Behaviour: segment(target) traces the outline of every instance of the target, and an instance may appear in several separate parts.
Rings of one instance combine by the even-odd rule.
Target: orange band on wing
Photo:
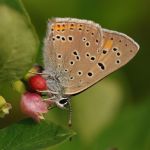
[[[113,44],[113,41],[111,40],[107,40],[105,43],[103,48],[106,49],[111,49]]]
[[[55,31],[58,31],[66,29],[66,26],[58,24],[59,25],[55,25],[51,28]]]
[[[54,24],[52,27],[53,30],[56,31],[62,31],[66,29],[72,29],[76,28],[76,26],[72,24],[66,24],[62,23],[64,24],[58,23],[60,24]]]

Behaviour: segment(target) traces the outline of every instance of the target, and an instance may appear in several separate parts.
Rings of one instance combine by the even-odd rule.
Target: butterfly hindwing
[[[102,79],[111,73],[123,66],[127,63],[135,56],[139,49],[139,48],[138,44],[131,39],[131,38],[124,34],[114,31],[104,29],[102,30],[103,36],[103,46],[98,49],[97,54],[97,59],[95,60],[94,67],[93,65],[88,67],[88,74],[91,76],[86,76],[86,78],[80,87],[76,87],[69,89],[68,87],[66,94],[74,94],[78,92],[80,92],[86,89]],[[80,91],[77,90],[80,89]]]
[[[89,66],[90,68],[94,67],[94,63],[97,58],[97,49],[102,46],[102,38],[101,27],[97,24],[94,23],[90,21],[75,19],[65,18],[67,19],[61,19],[57,18],[53,20],[52,21],[51,26],[50,26],[52,34],[53,49],[54,49],[56,54],[56,68],[55,68],[60,75],[59,79],[61,84],[62,84],[65,89],[65,95],[68,90],[74,91],[75,90],[79,92],[83,89],[80,88],[83,82],[86,82],[88,74]]]

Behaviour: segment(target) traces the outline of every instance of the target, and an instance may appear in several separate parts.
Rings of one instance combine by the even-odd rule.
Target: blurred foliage
[[[19,106],[20,98],[20,97],[23,92],[19,92],[15,89],[14,89],[13,85],[15,82],[15,80],[21,79],[24,75],[35,62],[36,57],[38,50],[37,52],[39,45],[39,40],[37,35],[32,25],[29,17],[22,4],[17,0],[9,1],[11,0],[0,0],[0,55],[0,95],[4,96],[7,102],[10,102],[13,108],[16,108],[11,110],[10,115],[7,115],[4,119],[0,119],[0,128],[7,125],[12,122],[13,122],[19,119],[17,118],[22,118],[22,113],[21,115]]]
[[[35,60],[35,55],[36,55],[39,44],[38,38],[33,28],[29,18],[24,8],[19,6],[20,4],[15,0],[11,1],[5,0],[6,1],[2,0],[0,2],[0,21],[1,19],[0,26],[1,30],[0,31],[0,42],[1,40],[0,49],[1,54],[0,57],[0,82],[5,81],[3,82],[19,79],[27,72]],[[21,38],[23,40],[18,40]]]
[[[12,107],[11,113],[4,118],[0,118],[0,135],[0,149],[11,150],[16,150],[25,149],[23,150],[41,149],[53,146],[69,138],[75,134],[72,131],[59,126],[49,121],[43,122],[39,124],[36,123],[32,120],[25,120],[15,124],[11,125],[11,124],[25,117],[20,110],[20,102],[22,94],[25,92],[25,88],[24,83],[20,81],[35,62],[39,46],[39,41],[35,31],[30,21],[30,19],[22,4],[20,0],[0,0],[0,61],[0,96],[2,95],[5,97],[6,101],[10,103]]]
[[[121,150],[149,150],[150,148],[150,122],[149,118],[150,110],[150,103],[149,96],[144,98],[145,101],[141,104],[131,105],[129,106],[121,112],[119,116],[114,120],[113,124],[98,137],[94,143],[91,148],[92,150],[103,149],[101,150],[113,147],[115,147]],[[98,143],[101,141],[101,144]]]
[[[71,136],[75,134],[73,131],[68,131],[70,130],[61,127],[47,120],[39,124],[35,123],[32,119],[27,119],[12,125],[6,128],[0,130],[0,149],[10,150],[40,150],[45,148],[50,147],[59,143],[66,139],[70,138]]]
[[[131,120],[127,120],[127,126],[120,127],[118,114],[122,118],[124,113],[122,109],[125,111],[127,116],[133,113],[127,107],[133,106],[135,110],[140,113],[140,107],[134,107],[134,105],[142,105],[144,108],[145,97],[150,91],[150,70],[144,66],[150,66],[150,52],[148,48],[149,40],[148,36],[150,32],[149,26],[150,22],[149,16],[150,12],[149,5],[150,7],[150,1],[144,0],[128,0],[124,1],[116,0],[111,1],[99,0],[65,0],[61,1],[49,0],[42,1],[38,0],[23,0],[24,4],[30,15],[32,22],[35,26],[41,41],[41,48],[43,45],[43,39],[45,35],[47,19],[53,17],[73,17],[93,20],[94,21],[100,23],[102,27],[123,32],[132,37],[138,42],[141,48],[139,52],[135,58],[121,70],[114,73],[93,87],[73,98],[73,127],[79,134],[73,139],[72,143],[66,143],[54,149],[76,149],[78,145],[78,149],[88,149],[86,148],[105,150],[114,146],[118,146],[122,149],[134,149],[134,146],[140,148],[140,138],[142,141],[142,135],[146,134],[148,138],[150,131],[144,131],[144,126],[137,128],[138,132],[132,133],[134,128],[127,130]],[[66,116],[66,112],[62,112],[62,110],[54,110],[47,115],[53,120],[63,124],[67,120],[62,115]],[[133,134],[131,140],[131,144],[134,139],[134,143],[130,148],[130,143],[125,142],[126,138],[125,137],[121,139],[121,135],[117,135],[120,130],[124,130],[125,134],[129,135]],[[108,132],[113,132],[109,139],[100,136],[104,128]],[[108,130],[106,129],[115,118],[115,123],[116,129],[110,126]],[[149,124],[149,119],[147,115],[145,118],[145,124]],[[148,146],[141,146],[141,150],[148,150]],[[105,146],[99,146],[110,142],[112,138],[112,144]],[[113,134],[115,137],[115,131],[117,137],[113,140]],[[95,136],[101,137],[98,141]],[[41,53],[38,59],[41,60]],[[133,119],[133,126],[136,125]],[[144,113],[149,114],[148,110]],[[93,148],[88,145],[92,144]],[[137,114],[137,118],[141,114]],[[139,137],[139,141],[135,140]],[[118,139],[118,143],[114,141]],[[118,144],[122,142],[126,144]],[[99,145],[97,149],[95,145]],[[150,139],[146,140],[150,142]]]
[[[149,10],[150,1],[146,0],[128,0],[124,1],[116,0],[111,1],[99,0],[65,0],[61,1],[49,0],[22,0],[25,7],[36,30],[40,40],[40,49],[37,60],[38,63],[42,63],[42,54],[43,40],[46,33],[47,19],[53,17],[74,17],[78,18],[89,19],[101,24],[102,27],[123,32],[135,39],[139,44],[141,48],[138,54],[131,62],[121,69],[81,94],[75,96],[72,101],[73,109],[73,129],[76,130],[77,134],[72,140],[52,148],[54,150],[60,149],[63,150],[70,149],[72,150],[77,149],[110,150],[114,147],[118,148],[118,150],[150,150],[150,129],[149,131],[150,121],[149,117],[150,111],[150,94],[149,96],[150,88],[150,69],[148,69],[150,62],[149,56],[150,56],[149,46],[150,22],[150,8]],[[0,38],[2,42],[6,38],[11,38],[10,45],[16,43],[11,34],[21,34],[19,42],[30,42],[24,47],[20,44],[21,48],[25,48],[32,52],[32,40],[26,36],[26,32],[15,25],[15,21],[16,15],[13,13],[5,18],[3,12],[5,9],[0,9],[0,15],[3,19],[0,23],[2,29],[5,27],[11,31],[9,36],[3,34],[4,38]],[[67,112],[57,109],[53,109],[47,114],[46,118],[63,125],[66,126],[67,122]],[[1,92],[9,99],[13,99],[14,105],[18,102],[20,94],[13,94],[11,87],[6,84],[1,88]],[[31,54],[25,57],[29,59],[22,58],[26,55],[22,54],[21,57],[25,64],[30,63],[25,67],[30,67],[33,61],[31,63]],[[17,9],[13,2],[16,0],[0,0],[1,3],[7,1],[9,2],[10,6],[22,12],[22,9]],[[14,17],[14,22],[2,23],[9,18]],[[20,64],[17,59],[12,63],[14,63],[20,68],[23,62]],[[15,113],[13,111],[10,118],[17,118]],[[1,66],[1,61],[8,57],[1,57],[0,64]],[[8,43],[6,48],[12,50]],[[23,69],[22,75],[28,69]],[[15,26],[19,29],[14,31]],[[6,56],[9,54],[6,49]],[[9,76],[6,72],[6,76],[10,77],[12,73]],[[29,22],[29,31],[31,26]],[[4,49],[0,49],[0,53]],[[20,56],[13,57],[15,59]],[[21,77],[20,74],[16,77]],[[17,108],[19,107],[17,103]],[[9,118],[7,120],[9,123]]]

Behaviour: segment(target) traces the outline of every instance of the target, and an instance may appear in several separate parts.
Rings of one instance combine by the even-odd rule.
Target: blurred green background
[[[109,1],[103,0],[58,0],[60,1],[52,0],[23,0],[25,7],[29,14],[39,36],[41,43],[41,49],[43,45],[43,41],[46,31],[47,19],[53,17],[72,17],[92,20],[98,23],[103,27],[125,33],[130,36],[138,42],[140,46],[140,51],[132,61],[124,67],[86,91],[74,97],[72,102],[73,108],[73,129],[77,132],[77,136],[75,136],[71,142],[68,141],[53,148],[55,150],[79,149],[81,150],[85,149],[94,150],[110,150],[113,148],[118,148],[118,150],[149,150],[150,148],[150,94],[150,53],[149,46],[150,24],[150,1],[146,0],[128,0],[124,1],[116,0]],[[50,112],[47,117],[65,126],[67,121],[67,113],[57,109]]]
[[[115,0],[111,1],[99,0],[64,0],[60,1],[50,0],[46,0],[42,1],[38,0],[23,0],[24,5],[28,12],[39,36],[42,44],[43,39],[45,35],[46,30],[46,26],[48,18],[55,17],[74,17],[78,18],[89,19],[101,24],[101,26],[106,28],[123,32],[130,36],[138,42],[140,46],[140,51],[133,61],[130,63],[123,69],[120,71],[124,71],[128,80],[131,85],[132,93],[135,97],[135,101],[140,98],[143,94],[140,93],[149,94],[150,85],[150,81],[149,79],[150,73],[149,69],[146,69],[145,66],[148,66],[150,63],[149,59],[150,53],[148,48],[150,28],[149,29],[150,21],[150,16],[149,18],[150,11],[149,7],[150,7],[150,0],[129,0],[123,1]]]
[[[73,97],[72,101],[73,111],[73,125],[72,129],[78,134],[72,138],[71,143],[69,140],[50,149],[55,150],[115,150],[116,147],[119,150],[150,150],[150,72],[150,53],[149,46],[150,24],[150,0],[128,0],[124,1],[116,0],[111,1],[101,0],[58,0],[60,1],[52,0],[22,0],[25,7],[38,34],[40,41],[39,55],[37,61],[41,63],[43,42],[46,32],[46,27],[48,18],[55,17],[72,17],[92,20],[100,24],[102,27],[122,32],[132,37],[140,46],[140,50],[134,59],[124,67],[119,70],[79,95]],[[46,117],[63,126],[67,126],[67,112],[58,109],[54,109],[48,113]]]

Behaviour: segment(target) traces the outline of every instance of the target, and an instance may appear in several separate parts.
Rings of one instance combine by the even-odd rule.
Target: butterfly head
[[[59,99],[59,100],[55,102],[57,107],[61,108],[62,109],[67,109],[69,105],[69,98],[63,98]]]
[[[68,124],[68,125],[70,128],[72,124],[71,119],[72,109],[69,97],[65,97],[67,98],[62,98],[56,102],[55,101],[56,106],[62,109],[67,109],[69,113]]]

